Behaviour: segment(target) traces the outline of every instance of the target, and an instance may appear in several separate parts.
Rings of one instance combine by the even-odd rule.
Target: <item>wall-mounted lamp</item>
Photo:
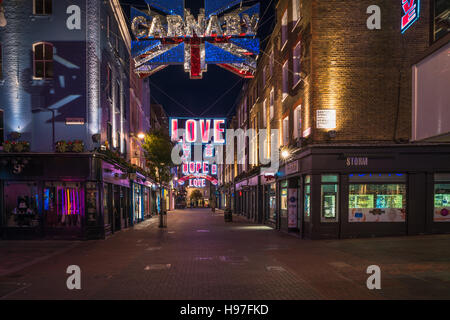
[[[286,149],[284,149],[281,154],[281,157],[284,159],[286,159],[290,156],[290,152]]]

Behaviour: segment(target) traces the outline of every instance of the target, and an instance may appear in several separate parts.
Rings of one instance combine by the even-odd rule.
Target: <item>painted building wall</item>
[[[105,112],[107,108],[103,90],[106,84],[105,70],[104,66],[107,61],[118,61],[120,56],[123,61],[119,66],[116,62],[113,67],[115,77],[128,86],[127,73],[129,69],[128,56],[123,41],[119,41],[118,55],[114,56],[106,40],[106,16],[111,16],[111,30],[117,29],[117,23],[111,10],[110,2],[95,0],[53,1],[53,13],[47,16],[38,16],[33,14],[33,0],[3,2],[8,25],[0,30],[0,40],[3,58],[3,78],[0,83],[0,109],[4,110],[4,120],[5,126],[4,139],[7,140],[11,132],[21,132],[21,140],[30,141],[31,151],[42,152],[49,152],[53,151],[52,138],[52,112],[33,113],[32,110],[40,108],[55,110],[55,140],[83,140],[87,150],[93,150],[92,135],[102,132],[106,120]],[[53,44],[53,78],[44,80],[33,78],[33,43],[46,42]],[[126,127],[125,122],[120,119],[122,112],[128,107],[128,93],[125,92],[120,101],[113,101],[119,113],[113,114],[113,107],[109,110],[117,128]],[[70,29],[68,23],[79,8],[80,15],[80,28]],[[68,118],[77,118],[83,121],[83,125],[65,125]]]

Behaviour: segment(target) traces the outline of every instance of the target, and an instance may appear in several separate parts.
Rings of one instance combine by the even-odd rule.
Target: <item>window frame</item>
[[[282,101],[284,102],[288,96],[289,94],[289,66],[288,64],[289,60],[286,60],[282,67]]]
[[[292,89],[296,88],[300,83],[302,81],[301,76],[301,50],[302,46],[301,45],[301,41],[298,41],[296,45],[294,46],[293,50],[293,54],[292,58],[293,62],[293,84]],[[296,55],[296,53],[297,48],[299,52]],[[296,67],[298,67],[298,70],[296,70]]]
[[[54,8],[53,0],[33,0],[33,15],[36,16],[49,16],[53,15],[53,6]],[[37,13],[36,10],[36,5],[37,1],[43,2],[42,3],[43,13]],[[46,5],[47,1],[50,2],[51,6],[50,11],[52,12],[48,13],[46,11]]]
[[[294,138],[301,138],[302,136],[302,118],[301,116],[302,106],[300,103],[294,110],[294,114],[293,121],[294,119],[293,134]]]
[[[281,51],[283,51],[285,47],[288,42],[288,27],[289,23],[288,16],[288,9],[286,8],[282,16],[281,21]]]
[[[38,80],[49,80],[54,79],[54,71],[53,67],[54,61],[54,46],[52,43],[43,41],[41,42],[37,42],[32,45],[33,55],[33,79]],[[36,74],[36,63],[38,62],[42,62],[44,66],[43,71],[43,76],[39,78]],[[43,59],[41,60],[37,60],[36,57],[36,47],[40,45],[44,46],[43,47]],[[45,57],[46,51],[45,52],[46,46],[50,46],[51,48],[51,60],[47,60]],[[52,70],[52,74],[51,78],[46,76],[47,67],[46,69],[47,64],[51,64]]]
[[[339,221],[339,209],[340,201],[339,203],[340,189],[340,178],[339,174],[335,173],[327,173],[321,175],[321,191],[320,212],[320,222],[323,223],[338,223]],[[329,185],[334,185],[336,186],[336,190],[335,195],[336,195],[335,202],[335,214],[334,218],[325,218],[324,215],[324,186],[331,186]],[[337,182],[323,182],[323,180],[322,180],[324,176],[336,176],[337,180]]]

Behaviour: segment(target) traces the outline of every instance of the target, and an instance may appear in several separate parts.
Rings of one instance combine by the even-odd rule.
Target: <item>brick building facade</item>
[[[402,31],[401,23],[409,8],[403,8],[401,1],[292,0],[280,0],[276,6],[277,22],[273,32],[259,57],[257,74],[243,88],[242,97],[236,111],[239,128],[279,129],[280,167],[272,176],[259,174],[260,162],[256,165],[249,164],[251,146],[246,147],[246,164],[240,165],[235,179],[235,210],[258,222],[264,222],[284,231],[296,233],[303,237],[322,238],[450,232],[449,219],[436,217],[432,198],[436,196],[434,184],[448,180],[450,149],[449,140],[442,139],[438,142],[413,141],[413,82],[411,66],[436,45],[436,17],[448,17],[448,11],[440,1],[411,1],[410,22]],[[369,29],[372,16],[380,9],[381,28]],[[441,23],[438,43],[449,42]]]

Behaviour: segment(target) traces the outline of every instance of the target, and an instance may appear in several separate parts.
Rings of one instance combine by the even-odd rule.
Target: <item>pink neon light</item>
[[[178,139],[178,119],[172,119],[171,122],[171,140],[173,141],[177,141]]]
[[[218,144],[224,144],[225,142],[224,138],[220,138],[223,136],[221,135],[224,131],[225,130],[221,128],[221,125],[225,123],[225,120],[214,120],[214,142]]]
[[[209,142],[210,128],[211,120],[203,120],[199,121],[201,122],[202,140],[203,143],[207,143]]]
[[[190,143],[196,142],[197,138],[197,130],[196,121],[191,119],[186,121],[186,127],[187,129],[186,140],[189,144]]]

